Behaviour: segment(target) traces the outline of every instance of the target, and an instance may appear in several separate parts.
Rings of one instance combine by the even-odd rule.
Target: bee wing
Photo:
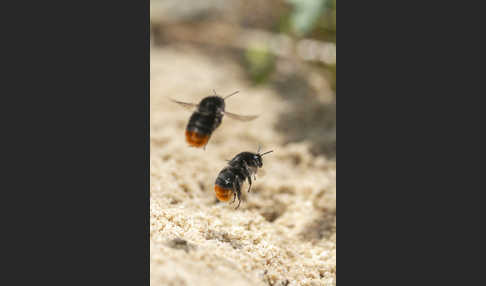
[[[190,103],[186,102],[178,101],[170,98],[171,102],[172,100],[173,102],[178,104],[187,109],[192,110],[196,108],[197,108],[198,104],[194,103]]]
[[[250,121],[255,119],[259,116],[257,115],[241,115],[232,113],[225,111],[224,114],[229,117],[233,119],[235,119],[241,121]]]

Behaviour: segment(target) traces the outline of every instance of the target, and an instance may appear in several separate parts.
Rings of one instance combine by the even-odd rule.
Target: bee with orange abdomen
[[[185,131],[186,141],[191,147],[206,147],[210,137],[215,130],[221,123],[224,115],[227,115],[228,117],[242,121],[249,121],[254,119],[258,116],[245,116],[232,113],[225,111],[225,99],[237,93],[237,91],[223,98],[217,95],[213,89],[214,96],[209,96],[202,99],[199,104],[189,103],[173,100],[175,102],[187,108],[191,109],[195,108],[196,109],[190,118]]]
[[[259,147],[257,153],[247,152],[242,152],[237,155],[231,160],[229,161],[228,166],[223,169],[219,174],[215,182],[215,189],[216,197],[221,201],[229,201],[232,195],[233,199],[232,204],[238,197],[238,204],[235,210],[239,207],[241,200],[241,188],[245,180],[247,179],[249,184],[248,192],[250,191],[252,183],[251,176],[256,180],[255,174],[257,173],[257,169],[263,167],[262,156],[272,152],[274,150],[259,154],[260,148]]]

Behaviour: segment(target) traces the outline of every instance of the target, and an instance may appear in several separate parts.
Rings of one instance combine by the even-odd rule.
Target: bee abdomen
[[[209,135],[207,134],[202,134],[196,131],[192,131],[186,130],[186,141],[190,146],[197,147],[201,147],[207,144],[207,143],[209,139]]]
[[[212,132],[212,121],[210,116],[200,114],[196,112],[191,117],[187,126],[186,131],[186,140],[189,145],[195,147],[201,147],[206,145]]]
[[[232,168],[226,167],[219,173],[217,179],[216,177],[215,185],[215,189],[216,197],[221,201],[228,201],[236,190],[233,189],[234,184],[234,180],[236,179],[235,175],[231,169]]]
[[[224,188],[220,186],[217,184],[215,184],[214,190],[215,188],[216,197],[221,201],[229,201],[233,193],[232,189],[228,188]]]

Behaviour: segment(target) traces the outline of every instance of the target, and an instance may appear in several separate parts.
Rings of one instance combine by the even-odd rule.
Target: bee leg
[[[244,174],[246,178],[247,176],[249,184],[248,192],[250,191],[251,185],[252,184],[251,177],[252,174],[251,171],[246,162],[243,162],[245,168],[245,172]]]
[[[236,198],[236,192],[233,192],[233,197],[234,197],[232,202],[230,203],[234,203]]]
[[[234,209],[238,209],[240,205],[241,201],[241,192],[239,192],[237,193],[238,199],[238,204],[236,208]]]
[[[241,201],[241,193],[240,188],[241,186],[238,180],[238,176],[233,183],[233,188],[235,191],[235,193],[238,199],[238,204],[236,208],[234,209],[238,209],[240,205]]]

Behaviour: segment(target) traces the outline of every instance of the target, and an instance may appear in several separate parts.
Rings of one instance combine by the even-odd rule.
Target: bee
[[[197,148],[206,146],[212,134],[220,125],[224,115],[226,115],[231,118],[242,121],[249,121],[258,117],[257,115],[247,116],[235,114],[225,111],[225,99],[226,99],[238,93],[239,91],[234,92],[224,97],[224,98],[217,95],[215,90],[213,90],[214,95],[203,98],[198,104],[183,102],[171,99],[174,102],[188,109],[195,110],[190,118],[185,131],[186,141],[191,147],[195,147]]]
[[[232,203],[234,203],[236,198],[238,198],[238,206],[234,209],[237,209],[241,202],[241,187],[247,178],[249,185],[248,191],[249,193],[252,185],[251,175],[256,181],[256,176],[257,170],[263,166],[262,157],[267,154],[273,152],[273,150],[260,154],[260,148],[259,146],[257,153],[247,152],[242,152],[238,154],[231,160],[229,160],[228,165],[224,169],[220,171],[216,180],[214,189],[217,197],[220,201],[229,201],[233,194],[233,199]]]

